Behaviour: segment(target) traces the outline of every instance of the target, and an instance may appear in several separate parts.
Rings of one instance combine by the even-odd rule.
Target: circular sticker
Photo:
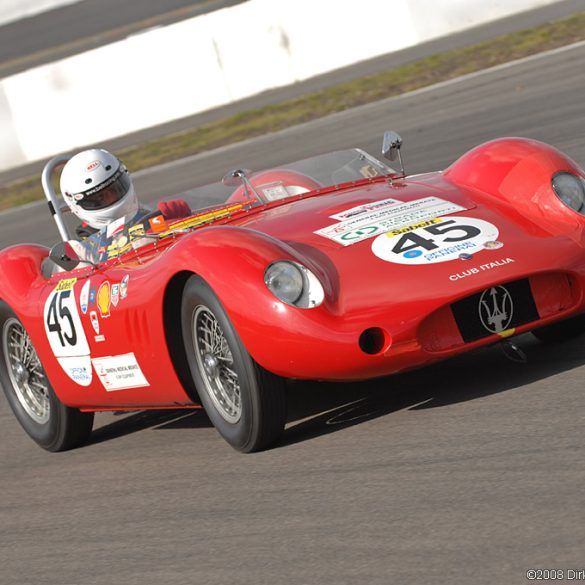
[[[402,264],[424,265],[454,260],[458,260],[462,254],[472,255],[492,246],[484,246],[488,242],[496,242],[499,234],[497,227],[486,221],[474,218],[457,216],[447,216],[425,221],[423,225],[404,227],[382,234],[375,238],[372,244],[372,251],[376,256],[385,261]]]

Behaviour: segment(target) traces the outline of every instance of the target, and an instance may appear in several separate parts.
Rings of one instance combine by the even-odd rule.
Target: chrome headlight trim
[[[280,300],[286,304],[300,308],[313,308],[318,306],[324,301],[324,291],[322,285],[314,274],[304,266],[291,260],[280,260],[271,263],[265,270],[264,281],[268,289]]]

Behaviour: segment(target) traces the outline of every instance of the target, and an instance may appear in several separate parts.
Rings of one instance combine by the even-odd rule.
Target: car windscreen
[[[285,164],[261,171],[245,171],[253,190],[236,180],[234,185],[229,186],[219,182],[195,188],[180,194],[179,197],[184,198],[194,212],[232,202],[248,201],[252,204],[262,203],[344,183],[396,173],[397,172],[359,148],[332,152]],[[254,201],[257,194],[261,201]],[[178,198],[175,196],[164,199]]]

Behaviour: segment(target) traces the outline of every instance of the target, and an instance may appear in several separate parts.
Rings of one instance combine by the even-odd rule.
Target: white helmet
[[[93,228],[99,229],[124,216],[128,219],[132,218],[138,211],[138,202],[130,175],[122,162],[106,150],[100,149],[90,149],[79,153],[71,158],[64,167],[60,179],[60,187],[64,198],[73,213],[80,219]]]

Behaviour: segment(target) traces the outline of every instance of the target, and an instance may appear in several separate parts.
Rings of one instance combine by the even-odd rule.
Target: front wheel
[[[0,381],[10,406],[23,429],[37,444],[49,451],[63,451],[77,446],[86,440],[91,433],[94,417],[93,413],[83,413],[76,409],[65,406],[59,399],[50,385],[28,333],[14,312],[4,303],[0,301],[0,330],[1,334]]]
[[[243,452],[259,451],[273,445],[282,435],[286,419],[286,407],[285,384],[283,379],[268,372],[259,366],[249,354],[241,341],[220,301],[208,285],[199,276],[192,276],[187,283],[184,291],[182,305],[182,326],[184,343],[191,373],[206,413],[217,430],[232,447]]]

